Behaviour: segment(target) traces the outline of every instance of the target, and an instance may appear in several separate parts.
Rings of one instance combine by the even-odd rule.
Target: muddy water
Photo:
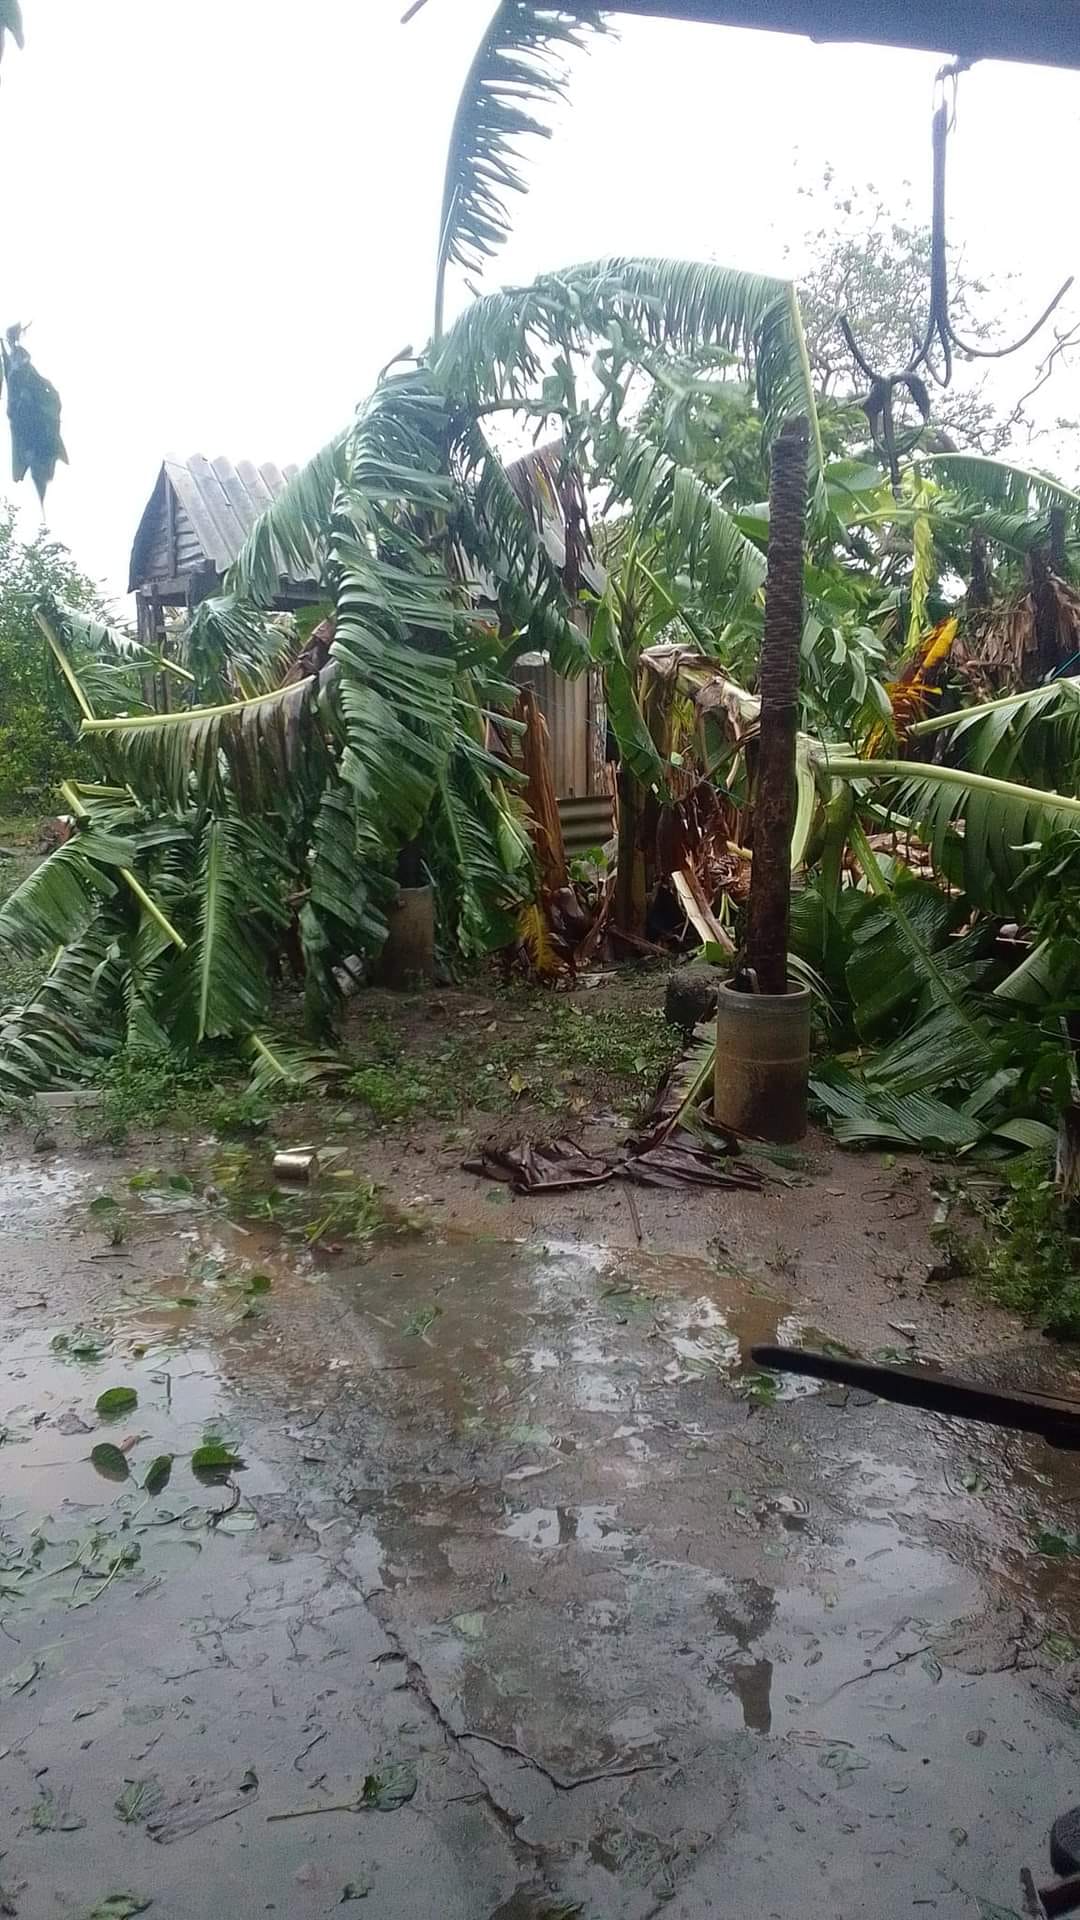
[[[593,1915],[878,1915],[1020,1909],[1019,1868],[1044,1866],[1048,1823],[1080,1794],[1080,1561],[1062,1551],[1080,1525],[1080,1465],[1047,1449],[791,1381],[767,1399],[747,1360],[755,1340],[843,1338],[843,1327],[812,1328],[791,1301],[703,1263],[531,1239],[487,1238],[399,1234],[357,1261],[228,1213],[200,1184],[130,1193],[112,1166],[24,1164],[5,1169],[0,1234],[4,1345],[0,1406],[0,1886],[19,1916],[82,1914],[121,1888],[168,1916],[330,1913],[350,1887],[377,1915],[486,1920],[515,1887],[544,1878]],[[997,1373],[1075,1391],[1070,1362],[1020,1340]],[[414,1768],[416,1794],[390,1813],[355,1806],[368,1775]],[[244,1466],[208,1483],[190,1458],[208,1439],[232,1446]],[[98,1416],[97,1397],[114,1385],[134,1388],[138,1404],[115,1420]],[[128,1478],[104,1478],[89,1456],[103,1442],[119,1447]],[[174,1455],[167,1485],[145,1490],[150,1461]],[[89,1209],[101,1189],[119,1196],[115,1215]]]

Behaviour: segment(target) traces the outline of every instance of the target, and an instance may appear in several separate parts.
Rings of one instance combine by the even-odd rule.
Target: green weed
[[[681,1037],[658,1010],[605,1009],[594,1013],[564,1002],[555,1005],[548,1037],[551,1050],[567,1063],[589,1068],[606,1077],[630,1082],[645,1090],[673,1065],[682,1050]]]
[[[346,1092],[363,1102],[380,1123],[398,1123],[409,1118],[419,1109],[427,1106],[435,1093],[441,1098],[443,1089],[432,1086],[432,1075],[420,1073],[414,1068],[400,1061],[396,1065],[374,1064],[359,1067],[344,1083]]]
[[[1080,1209],[1075,1202],[1066,1202],[1053,1182],[1047,1163],[1027,1155],[1011,1176],[1009,1188],[999,1201],[978,1200],[977,1208],[987,1228],[986,1238],[967,1242],[967,1268],[994,1300],[1041,1325],[1048,1332],[1064,1339],[1080,1339]]]
[[[236,1092],[225,1090],[209,1101],[206,1116],[209,1124],[218,1135],[233,1137],[259,1133],[265,1130],[272,1116],[273,1108],[269,1100],[260,1093],[247,1089]]]

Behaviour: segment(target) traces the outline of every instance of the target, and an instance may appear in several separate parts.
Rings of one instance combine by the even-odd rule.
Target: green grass
[[[393,1128],[422,1117],[454,1119],[475,1108],[495,1115],[511,1113],[519,1100],[557,1112],[571,1104],[569,1085],[600,1093],[619,1106],[639,1107],[680,1054],[682,1040],[659,1012],[609,1008],[585,1009],[545,994],[541,1018],[531,1028],[508,1032],[503,1021],[496,1037],[475,1029],[416,1057],[407,1057],[390,1024],[376,1018],[367,1023],[360,1040],[360,1058],[341,1089],[346,1099],[359,1100],[377,1127]]]
[[[672,1066],[683,1050],[681,1037],[658,1010],[605,1009],[595,1012],[581,1009],[564,1000],[555,1005],[550,1032],[550,1046],[562,1061],[591,1069],[606,1079],[621,1081],[644,1091]]]

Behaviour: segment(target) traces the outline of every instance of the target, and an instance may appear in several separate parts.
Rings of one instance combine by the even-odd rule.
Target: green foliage
[[[379,1122],[399,1122],[428,1107],[433,1095],[432,1077],[420,1070],[399,1063],[395,1065],[374,1064],[358,1068],[343,1083],[345,1092],[359,1099]]]
[[[59,780],[78,768],[74,728],[56,698],[55,677],[34,618],[35,609],[44,601],[64,600],[76,607],[100,611],[99,597],[92,581],[76,567],[65,547],[42,534],[28,545],[17,539],[15,508],[0,503],[0,810],[14,812],[29,808],[40,811],[49,805]]]
[[[1053,1181],[1051,1167],[1044,1158],[1033,1155],[1018,1164],[999,1203],[982,1205],[985,1236],[967,1241],[969,1268],[994,1300],[1036,1322],[1048,1332],[1067,1339],[1080,1339],[1080,1213],[1075,1202],[1065,1201]]]
[[[215,1075],[221,1071],[211,1063],[184,1064],[183,1059],[167,1051],[152,1053],[122,1050],[110,1060],[98,1078],[102,1097],[99,1109],[88,1109],[82,1123],[88,1132],[120,1145],[135,1131],[168,1125],[181,1128],[213,1122]]]
[[[7,408],[11,438],[13,479],[18,483],[29,472],[41,503],[60,460],[66,463],[67,456],[60,432],[61,402],[56,387],[36,369],[22,340],[24,328],[17,324],[8,328],[0,347],[0,359],[7,386]]]
[[[573,12],[537,6],[534,0],[500,0],[467,74],[452,128],[445,176],[436,275],[436,336],[441,332],[445,276],[452,262],[476,275],[504,241],[510,228],[504,196],[526,191],[519,169],[519,142],[526,136],[550,137],[550,130],[535,114],[535,109],[548,109],[566,93],[561,63],[568,51],[582,44],[587,29],[603,31],[603,16],[593,7],[576,6]]]
[[[551,1020],[550,1045],[562,1061],[588,1067],[607,1078],[627,1082],[642,1092],[650,1091],[662,1073],[668,1070],[683,1051],[681,1037],[658,1010],[609,1009],[594,1014],[565,1002],[558,1004]]]
[[[250,1089],[237,1092],[222,1092],[208,1102],[206,1110],[207,1122],[216,1133],[229,1137],[257,1134],[263,1132],[269,1124],[273,1111],[271,1103],[264,1095]]]

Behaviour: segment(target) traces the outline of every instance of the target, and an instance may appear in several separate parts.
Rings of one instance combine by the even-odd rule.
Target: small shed
[[[257,520],[296,471],[296,467],[240,461],[236,464],[221,456],[211,461],[198,453],[185,460],[165,458],[139,523],[131,553],[129,591],[136,595],[139,637],[148,640],[160,631],[164,607],[192,607],[219,589],[223,578]],[[283,577],[274,605],[279,611],[311,604],[320,598],[317,582]]]

